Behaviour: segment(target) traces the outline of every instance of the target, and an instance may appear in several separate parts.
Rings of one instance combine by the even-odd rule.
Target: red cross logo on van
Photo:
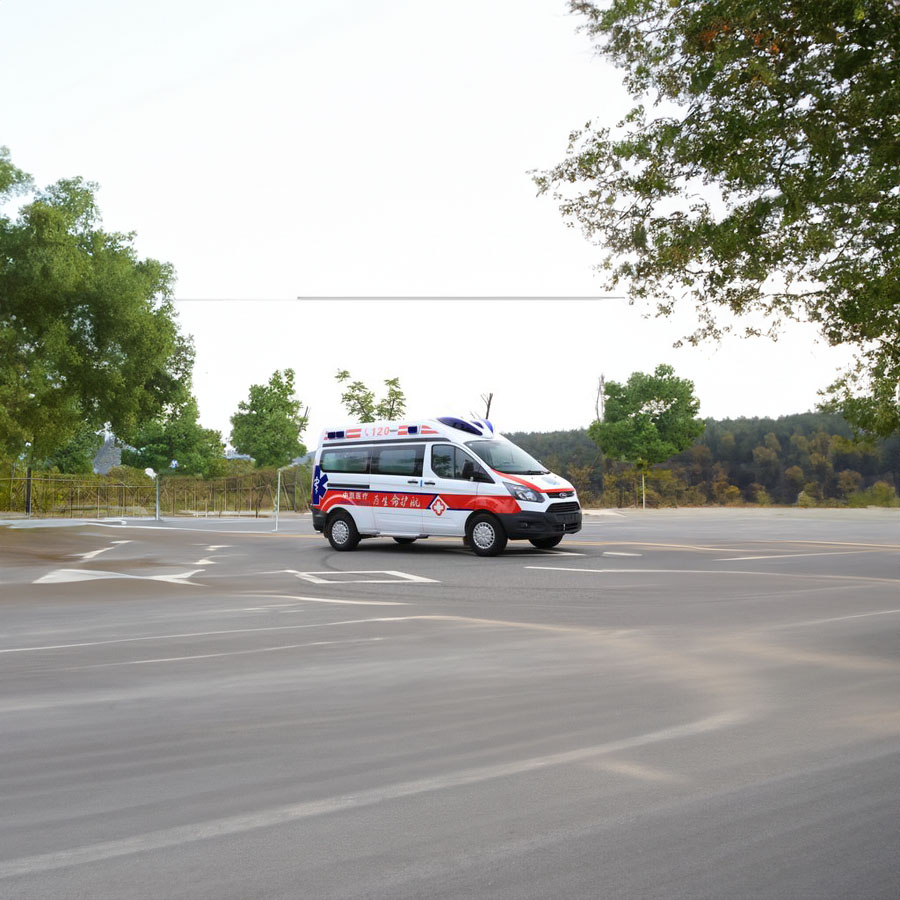
[[[442,499],[438,496],[432,503],[430,508],[437,516],[441,516],[447,508],[447,506]]]

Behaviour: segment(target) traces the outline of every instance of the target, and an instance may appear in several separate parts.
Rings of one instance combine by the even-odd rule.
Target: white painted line
[[[567,556],[574,557],[585,557],[585,553],[570,551],[548,550],[540,551],[539,555]]]
[[[302,596],[284,595],[277,594],[275,595],[268,594],[263,596],[306,602],[347,605],[380,606],[387,606],[408,605],[407,603],[399,601],[353,600],[320,598]],[[282,607],[290,607],[297,606],[296,602],[291,604],[278,604],[267,607],[247,608],[250,609],[260,609]]]
[[[200,586],[193,582],[186,580],[204,570],[197,569],[186,572],[169,575],[143,576],[128,575],[109,571],[97,570],[86,570],[60,569],[43,576],[31,583],[36,584],[54,584],[96,580],[121,579],[155,581]]]
[[[294,570],[283,570],[287,572],[291,572],[297,577],[315,584],[325,584],[332,585],[336,584],[377,583],[441,583],[433,579],[393,570],[374,570],[302,572]],[[357,576],[373,575],[390,576],[386,578],[348,578],[343,576]]]
[[[576,573],[617,574],[663,574],[686,575],[728,575],[762,577],[788,578],[812,580],[830,580],[857,581],[896,584],[900,579],[858,575],[836,575],[813,573],[790,573],[770,571],[718,570],[666,569],[595,569],[568,567],[538,566],[526,566],[527,569],[558,571]]]
[[[375,806],[387,802],[529,773],[552,767],[582,762],[595,757],[668,741],[691,738],[735,725],[747,719],[739,712],[729,712],[673,727],[596,745],[503,763],[469,768],[446,774],[380,786],[376,788],[320,799],[272,807],[247,814],[230,816],[148,832],[124,838],[8,860],[0,863],[0,878],[23,876],[173,847],[182,847],[188,843],[246,833],[253,830],[293,823],[322,815]]]
[[[379,622],[408,621],[416,617],[380,617],[319,623],[218,630],[201,632],[168,634],[159,634],[135,637],[110,639],[86,642],[26,647],[2,648],[0,654],[43,651],[112,645],[117,644],[201,637],[210,637],[237,634],[272,632]]]
[[[869,552],[864,550],[858,550],[854,551],[830,551],[815,553],[782,554],[721,558],[713,561],[742,561],[761,560],[827,556],[838,555],[851,555]]]
[[[215,550],[226,549],[231,547],[231,545],[209,545],[206,549],[210,552]]]
[[[644,555],[640,553],[624,552],[618,552],[606,551],[602,553],[602,556],[607,557],[641,557]]]
[[[194,565],[207,566],[217,564],[213,560],[209,559],[202,559],[197,561],[192,564]]]
[[[117,545],[131,543],[132,541],[128,539],[123,539],[125,540],[116,540],[111,542],[112,544]]]
[[[875,611],[866,613],[827,618],[790,623],[774,626],[774,628],[781,629],[791,628],[833,623],[878,616],[900,614],[900,609],[892,609],[890,610]]]
[[[99,555],[112,549],[112,547],[106,547],[100,549],[83,553],[72,554],[73,557],[78,557],[84,560],[91,559]]]
[[[321,641],[268,647],[245,650],[183,656],[123,661],[110,663],[71,667],[67,667],[67,671],[139,665],[197,660],[224,657],[256,654],[310,647],[342,645],[383,641],[382,637],[371,638],[350,639],[338,641]]]

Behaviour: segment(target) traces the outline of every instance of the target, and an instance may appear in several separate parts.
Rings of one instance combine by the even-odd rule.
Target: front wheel
[[[343,511],[338,511],[328,519],[325,528],[325,534],[333,549],[340,551],[355,549],[360,540],[360,535],[351,516]]]
[[[504,549],[507,543],[507,536],[500,522],[489,514],[482,513],[471,516],[467,523],[466,532],[467,543],[478,556],[495,556],[500,554]]]
[[[536,548],[541,549],[551,549],[557,546],[562,541],[562,535],[543,538],[533,538],[529,539],[531,544]]]

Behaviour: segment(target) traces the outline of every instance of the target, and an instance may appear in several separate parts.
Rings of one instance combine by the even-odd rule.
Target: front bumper
[[[541,512],[526,510],[515,513],[497,515],[510,539],[546,538],[567,534],[574,534],[582,529],[582,511],[576,504],[554,504],[558,507],[567,507],[563,509],[554,509],[552,504],[547,511]]]

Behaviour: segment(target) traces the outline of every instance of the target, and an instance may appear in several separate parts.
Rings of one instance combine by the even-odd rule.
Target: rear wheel
[[[404,545],[411,544],[417,540],[417,538],[407,537],[394,537],[393,540],[399,544]]]
[[[538,549],[551,549],[559,544],[562,539],[562,535],[543,538],[533,538],[529,539],[531,544]]]
[[[333,549],[341,551],[354,549],[360,541],[360,535],[351,516],[346,511],[337,511],[326,521],[325,534]]]
[[[480,556],[496,556],[503,551],[507,543],[507,536],[502,526],[498,520],[489,514],[481,513],[474,515],[467,521],[466,536],[468,544],[475,553]]]

